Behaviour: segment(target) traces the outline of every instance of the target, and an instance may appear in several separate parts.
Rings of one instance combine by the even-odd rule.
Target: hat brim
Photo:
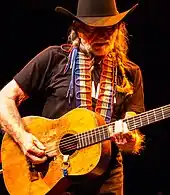
[[[98,27],[105,27],[114,25],[118,23],[123,19],[139,5],[137,4],[135,5],[130,9],[124,12],[118,14],[114,16],[95,17],[79,17],[71,13],[71,12],[66,9],[62,7],[56,7],[55,10],[57,12],[62,13],[72,18],[73,19],[83,23],[89,26]]]

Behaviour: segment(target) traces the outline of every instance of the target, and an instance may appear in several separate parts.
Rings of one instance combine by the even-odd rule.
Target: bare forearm
[[[14,100],[9,98],[0,98],[0,123],[4,131],[11,135],[15,140],[16,141],[18,142],[20,137],[21,137],[24,131],[24,126],[16,104]]]

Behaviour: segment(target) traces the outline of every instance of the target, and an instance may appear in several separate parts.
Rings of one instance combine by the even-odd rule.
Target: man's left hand
[[[115,125],[114,134],[112,138],[113,141],[120,146],[133,141],[132,135],[128,129],[127,124],[126,122],[123,122],[123,120],[119,120],[115,122]],[[136,113],[134,112],[126,112],[125,118],[128,118],[136,115]]]
[[[112,139],[115,143],[119,145],[123,145],[125,144],[132,139],[132,138],[131,134],[128,134],[129,132],[126,122],[121,121],[123,120],[119,120],[115,122],[115,129],[114,134],[112,138]]]

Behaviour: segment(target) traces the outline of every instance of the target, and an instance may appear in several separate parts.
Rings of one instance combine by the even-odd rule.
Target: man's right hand
[[[19,136],[18,143],[19,145],[24,154],[28,157],[33,164],[39,164],[45,162],[47,159],[47,157],[45,153],[45,149],[46,149],[42,143],[33,135],[32,134],[25,131],[25,133],[24,131],[20,137]]]

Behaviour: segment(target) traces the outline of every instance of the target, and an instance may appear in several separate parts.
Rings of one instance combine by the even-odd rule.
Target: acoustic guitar
[[[11,195],[43,195],[45,194],[50,195],[55,194],[59,195],[63,193],[67,187],[71,184],[71,177],[85,177],[89,178],[98,176],[104,173],[108,166],[111,156],[111,146],[110,137],[113,136],[115,123],[106,124],[101,116],[93,112],[83,108],[76,108],[58,119],[49,119],[37,116],[29,116],[22,118],[25,126],[26,130],[36,136],[47,148],[46,152],[50,157],[53,152],[55,152],[56,156],[47,160],[44,164],[34,165],[30,162],[22,152],[16,142],[6,133],[3,138],[1,147],[3,175],[5,184],[8,191]],[[144,126],[170,117],[170,105],[165,106],[148,111],[127,119],[123,119],[127,124],[129,130],[137,129]]]

